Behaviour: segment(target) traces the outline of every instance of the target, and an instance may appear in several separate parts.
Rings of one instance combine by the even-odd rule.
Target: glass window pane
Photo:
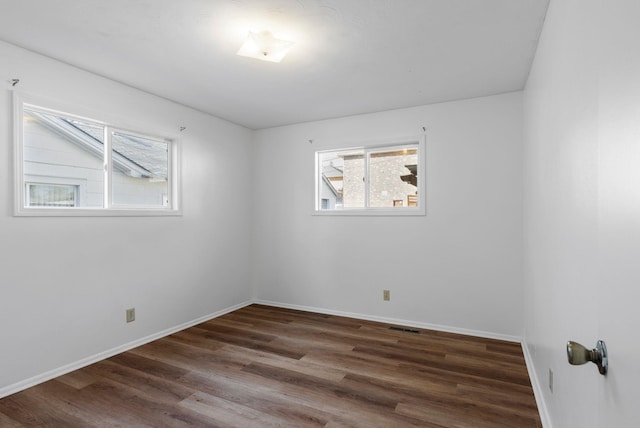
[[[168,207],[170,202],[167,196],[169,194],[168,179],[169,151],[169,143],[153,139],[120,132],[112,132],[112,161],[113,169],[112,182],[113,196],[113,205],[133,207]]]
[[[417,148],[399,148],[369,153],[369,199],[370,207],[376,208],[381,207],[417,207],[417,201],[418,190],[417,186],[418,162]]]
[[[23,182],[35,181],[41,184],[64,184],[70,182],[74,183],[75,197],[73,207],[104,207],[104,159],[103,126],[70,118],[61,115],[33,109],[25,105],[23,113]],[[45,186],[33,190],[37,192],[45,192]],[[46,192],[53,196],[54,187],[50,187]],[[29,205],[32,201],[26,196],[24,205]],[[30,205],[34,206],[52,206],[50,205]],[[53,199],[60,201],[56,195]]]
[[[77,186],[71,185],[34,184],[30,182],[27,186],[27,206],[34,207],[72,207],[76,206],[77,196]]]
[[[349,150],[351,151],[331,152],[320,153],[319,159],[321,175],[320,192],[321,209],[364,208],[364,154],[363,150]]]

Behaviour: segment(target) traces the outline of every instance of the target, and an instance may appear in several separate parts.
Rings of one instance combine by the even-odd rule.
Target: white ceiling
[[[533,58],[549,0],[0,0],[0,39],[253,129],[509,92],[523,89]],[[235,55],[249,31],[270,31],[277,37],[297,42],[282,63],[269,63]]]

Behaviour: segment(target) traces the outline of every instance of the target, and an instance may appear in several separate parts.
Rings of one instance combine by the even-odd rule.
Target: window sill
[[[378,209],[371,208],[367,209],[353,209],[331,210],[314,210],[312,213],[313,216],[383,216],[394,217],[417,216],[426,216],[426,210],[423,208],[401,208],[403,209],[393,208],[392,209],[382,208]]]
[[[20,208],[15,211],[14,216],[19,217],[147,217],[170,216],[182,216],[182,210],[160,209],[107,209],[97,208],[95,209],[87,208],[65,209],[45,208]]]

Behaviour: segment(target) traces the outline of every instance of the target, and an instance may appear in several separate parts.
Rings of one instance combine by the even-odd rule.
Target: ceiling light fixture
[[[280,62],[295,43],[288,41],[275,38],[270,32],[265,31],[259,33],[249,32],[248,36],[244,43],[236,54],[238,55],[257,59],[270,62]]]

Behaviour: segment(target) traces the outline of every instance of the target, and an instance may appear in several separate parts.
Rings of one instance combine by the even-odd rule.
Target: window
[[[16,176],[16,215],[173,215],[180,214],[178,203],[178,148],[175,140],[155,137],[148,134],[127,131],[100,121],[81,117],[31,104],[16,96],[15,166]]]
[[[316,152],[316,214],[333,214],[424,215],[424,143],[418,141],[390,145]]]
[[[27,183],[27,189],[26,206],[33,207],[73,207],[77,206],[78,198],[77,186],[71,185],[52,184],[32,183]]]

